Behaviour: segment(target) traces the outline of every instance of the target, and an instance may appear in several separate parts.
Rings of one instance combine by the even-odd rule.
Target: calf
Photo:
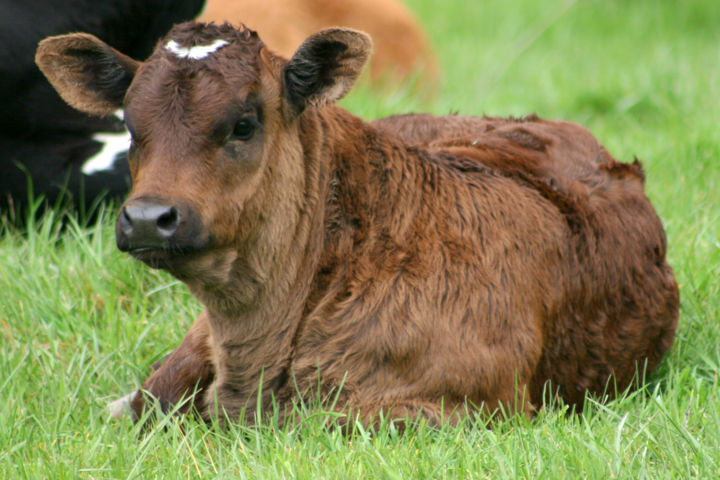
[[[551,393],[580,408],[585,395],[630,387],[638,374],[652,371],[672,343],[678,315],[678,289],[667,261],[664,228],[643,192],[644,176],[640,164],[618,164],[582,126],[530,117],[521,119],[403,116],[369,124],[332,104],[352,87],[372,47],[365,33],[333,28],[308,37],[289,61],[270,52],[252,30],[187,22],[174,28],[145,63],[136,62],[86,33],[49,38],[39,44],[37,63],[66,101],[84,111],[101,115],[123,106],[133,141],[129,159],[134,186],[117,219],[117,247],[154,268],[162,268],[182,280],[205,307],[180,346],[142,386],[168,410],[196,387],[195,407],[205,416],[215,415],[217,406],[231,418],[245,411],[251,421],[258,402],[267,407],[274,398],[282,407],[309,396],[337,394],[336,409],[359,411],[365,421],[382,412],[391,419],[422,415],[433,423],[466,404],[491,412],[505,405],[528,413]],[[143,410],[144,398],[140,392],[129,397],[136,415]]]

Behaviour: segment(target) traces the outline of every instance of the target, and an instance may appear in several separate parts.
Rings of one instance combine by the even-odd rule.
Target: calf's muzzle
[[[198,250],[206,246],[207,242],[207,235],[203,234],[202,223],[196,213],[189,207],[183,203],[151,198],[129,199],[121,208],[116,225],[116,240],[118,248],[122,251],[127,251],[131,253],[153,251],[164,251],[171,254],[176,254]]]

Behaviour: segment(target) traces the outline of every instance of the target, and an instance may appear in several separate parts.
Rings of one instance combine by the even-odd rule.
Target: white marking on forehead
[[[86,160],[82,167],[82,172],[86,175],[90,175],[99,171],[110,170],[114,168],[117,155],[128,151],[130,144],[130,136],[128,132],[121,133],[100,133],[93,135],[93,139],[103,144],[102,148],[98,153]]]
[[[200,45],[188,48],[186,47],[181,47],[178,43],[171,39],[165,46],[165,48],[173,53],[180,58],[188,58],[196,60],[203,59],[229,43],[227,41],[220,39],[216,39],[214,42],[208,45]]]

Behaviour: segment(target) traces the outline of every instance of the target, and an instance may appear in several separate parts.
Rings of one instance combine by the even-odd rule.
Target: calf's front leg
[[[111,403],[108,408],[112,417],[119,418],[130,412],[135,422],[141,419],[149,399],[158,402],[163,412],[167,413],[173,410],[178,403],[185,402],[177,409],[178,413],[187,413],[194,404],[195,399],[199,400],[203,397],[199,393],[209,386],[215,375],[211,361],[208,343],[209,329],[207,315],[205,311],[198,316],[178,348],[168,355],[164,361],[143,383],[140,389]],[[198,392],[193,398],[189,398],[194,392]]]

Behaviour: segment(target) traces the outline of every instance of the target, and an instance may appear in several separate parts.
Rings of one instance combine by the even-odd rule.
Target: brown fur
[[[309,35],[326,28],[337,26],[349,27],[367,32],[373,38],[376,48],[370,64],[370,77],[377,83],[389,82],[393,84],[400,84],[417,74],[426,87],[433,88],[438,82],[438,69],[436,59],[423,30],[408,8],[398,0],[365,0],[359,1],[329,0],[208,0],[204,11],[199,18],[204,22],[241,22],[259,32],[266,44],[274,51],[285,57],[289,58]]]
[[[212,415],[216,405],[233,418],[245,407],[251,420],[259,385],[264,406],[274,398],[282,407],[299,398],[330,394],[343,385],[337,408],[359,410],[367,420],[382,411],[394,418],[420,414],[437,423],[444,413],[468,404],[492,411],[502,406],[529,412],[543,401],[544,387],[580,409],[585,395],[630,387],[639,372],[652,372],[672,343],[678,315],[678,289],[667,262],[664,229],[644,193],[642,166],[618,163],[582,126],[530,117],[521,119],[403,116],[367,123],[336,106],[323,104],[341,96],[356,77],[370,44],[359,32],[329,31],[312,36],[288,63],[267,51],[254,33],[186,23],[168,34],[180,44],[205,44],[217,36],[233,42],[201,62],[177,59],[161,48],[139,68],[125,100],[126,115],[136,142],[131,157],[134,186],[126,207],[154,198],[195,216],[178,227],[178,255],[171,248],[129,251],[150,265],[166,269],[185,282],[206,308],[182,344],[142,386],[167,408],[197,384],[203,392],[195,401],[202,415]],[[233,103],[260,114],[263,128],[247,141],[218,140],[217,129]],[[328,76],[301,95],[287,70],[304,62],[321,62]],[[184,227],[203,239],[202,246],[184,252]],[[139,394],[132,405],[139,414],[145,402]]]

